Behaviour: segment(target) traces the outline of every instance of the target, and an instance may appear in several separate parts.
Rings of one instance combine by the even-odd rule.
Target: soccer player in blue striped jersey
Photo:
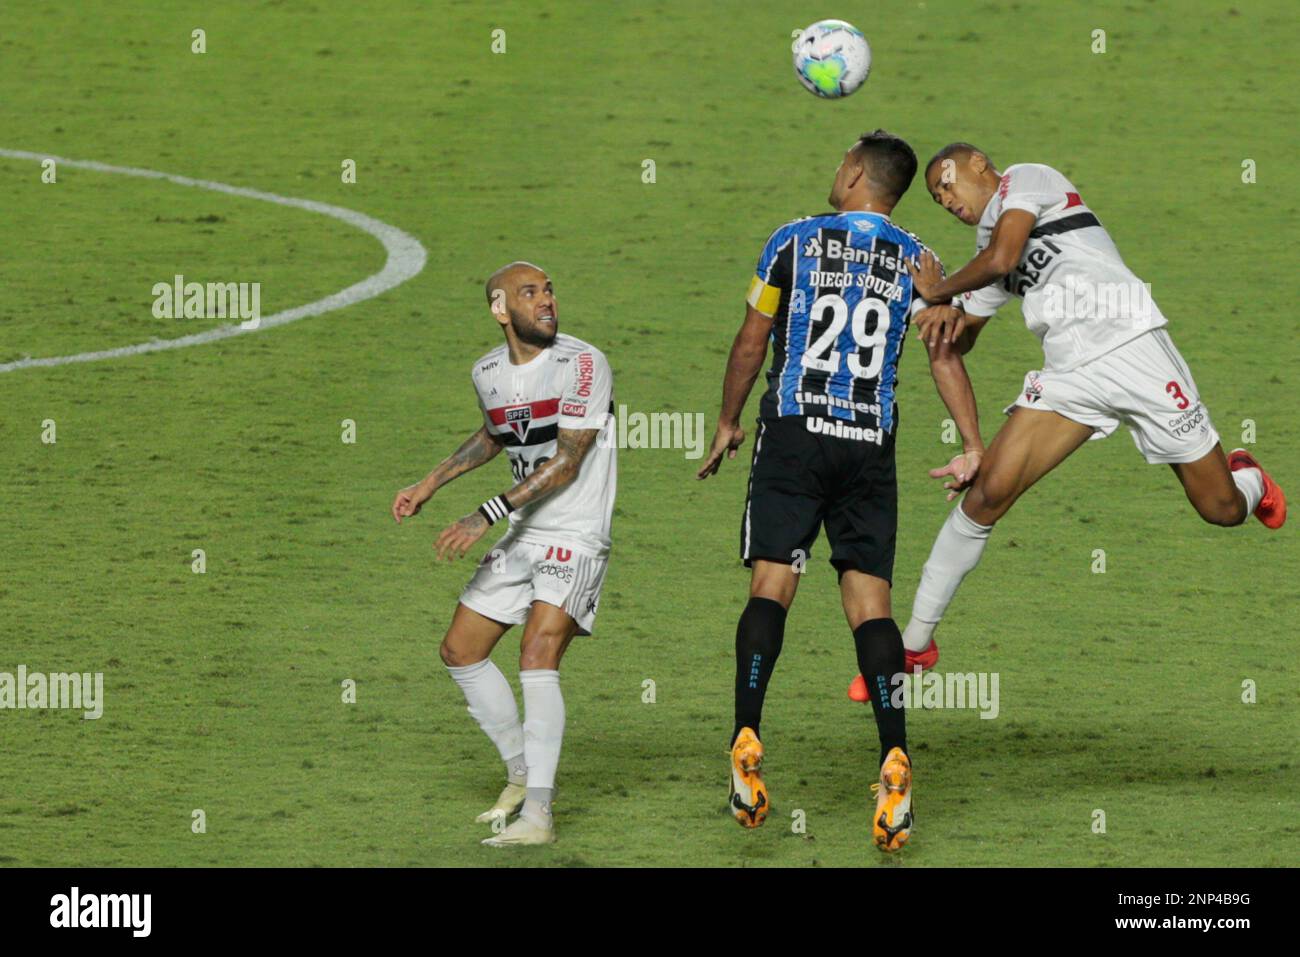
[[[715,474],[724,456],[733,458],[746,436],[739,419],[771,342],[773,355],[761,404],[741,535],[741,557],[751,570],[750,597],[737,628],[735,702],[731,763],[731,808],[741,825],[757,828],[769,812],[759,728],[766,689],[783,644],[785,620],[814,541],[824,523],[861,672],[868,677],[880,743],[879,782],[872,826],[874,843],[887,852],[902,847],[910,835],[912,771],[905,738],[905,716],[895,678],[904,672],[904,648],[889,604],[898,513],[893,439],[898,425],[896,394],[899,359],[910,319],[928,307],[913,288],[907,262],[929,251],[914,235],[893,223],[889,216],[914,179],[918,162],[909,144],[881,129],[860,137],[843,156],[828,198],[834,212],[796,220],[778,228],[764,245],[748,295],[746,315],[728,360],[717,432],[698,478]],[[934,380],[973,460],[983,451],[973,394],[959,352],[942,342],[927,345]]]

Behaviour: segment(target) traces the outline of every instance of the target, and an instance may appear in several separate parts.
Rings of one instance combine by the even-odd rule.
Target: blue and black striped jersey
[[[759,405],[761,417],[817,416],[892,434],[897,420],[895,397],[898,364],[910,317],[926,304],[914,292],[906,262],[929,250],[913,234],[895,225],[886,215],[862,211],[829,213],[796,220],[777,229],[764,246],[748,296],[749,305],[772,318],[773,362],[767,374],[768,388]]]

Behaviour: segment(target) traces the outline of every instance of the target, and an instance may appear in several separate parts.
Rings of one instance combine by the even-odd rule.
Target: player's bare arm
[[[599,429],[558,429],[556,441],[556,454],[544,462],[525,479],[500,496],[508,501],[510,510],[516,509],[552,494],[567,486],[577,477],[583,461],[599,434]],[[460,519],[443,530],[435,543],[439,558],[461,558],[486,531],[491,525],[481,509]]]
[[[931,372],[938,392],[956,425],[962,440],[963,451],[948,462],[946,466],[929,471],[932,478],[946,478],[944,488],[948,490],[947,500],[951,501],[973,482],[978,473],[985,449],[979,429],[978,412],[973,389],[958,347],[946,340],[933,344],[927,344]]]
[[[724,377],[722,405],[717,426],[707,458],[697,473],[697,479],[703,479],[717,472],[724,454],[729,458],[733,458],[746,437],[739,420],[767,353],[767,343],[771,333],[773,319],[759,311],[751,305],[747,305],[746,316],[733,342]]]
[[[912,321],[917,330],[918,338],[930,348],[939,343],[952,343],[959,354],[964,355],[971,351],[980,332],[991,316],[970,316],[960,305],[943,305],[929,308],[917,314]]]
[[[918,263],[907,265],[917,292],[929,303],[944,303],[965,292],[977,290],[1003,278],[1015,268],[1021,259],[1027,242],[1037,220],[1035,215],[1025,210],[1009,209],[1001,215],[994,226],[988,245],[968,263],[950,276],[944,279],[937,260],[929,253],[923,253]]]
[[[418,514],[422,506],[445,484],[493,459],[503,448],[502,442],[485,428],[481,428],[472,435],[451,455],[440,463],[421,481],[402,489],[396,494],[391,510],[394,520],[400,524],[402,518]]]

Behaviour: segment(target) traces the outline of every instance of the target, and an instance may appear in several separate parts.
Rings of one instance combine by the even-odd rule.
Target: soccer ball
[[[838,20],[824,20],[813,24],[801,32],[793,44],[793,62],[796,74],[805,88],[820,97],[837,98],[848,96],[860,88],[867,78],[871,62],[871,50],[862,32],[846,22]]]

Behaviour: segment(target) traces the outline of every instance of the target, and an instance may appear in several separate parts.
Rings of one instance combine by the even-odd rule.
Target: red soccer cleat
[[[1286,500],[1282,489],[1271,478],[1254,457],[1244,449],[1235,449],[1227,456],[1231,471],[1247,468],[1258,469],[1263,479],[1264,495],[1253,514],[1268,528],[1273,529],[1281,528],[1286,518]]]
[[[929,670],[935,666],[939,658],[939,651],[936,640],[932,637],[929,646],[921,652],[914,652],[905,649],[905,661],[908,672],[913,672],[918,665],[924,670]]]
[[[936,665],[939,657],[939,650],[936,642],[932,636],[929,646],[921,652],[915,652],[905,649],[905,664],[908,674],[913,673],[918,666],[925,670],[932,668]],[[870,692],[862,675],[858,674],[851,683],[848,690],[849,699],[856,702],[865,703],[871,700]]]

